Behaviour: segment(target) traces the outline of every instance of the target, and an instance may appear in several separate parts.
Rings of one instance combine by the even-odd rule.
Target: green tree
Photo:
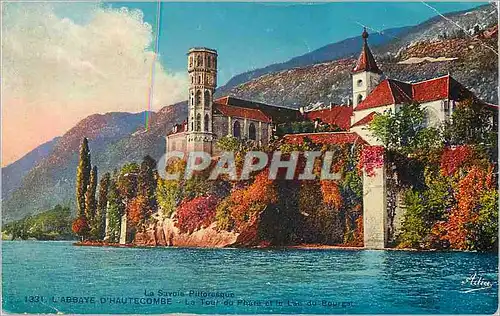
[[[85,194],[85,216],[88,223],[92,226],[96,213],[96,209],[97,205],[96,201],[97,177],[97,168],[95,165],[92,169],[90,176],[89,184]]]
[[[156,167],[157,163],[153,158],[148,155],[144,157],[144,158],[141,164],[139,173],[138,178],[138,195],[143,197],[145,202],[146,209],[143,215],[146,217],[157,211],[157,202],[156,193],[158,174]]]
[[[84,138],[80,146],[79,161],[77,169],[76,182],[76,195],[77,209],[77,213],[79,217],[85,216],[85,194],[90,180],[91,164],[91,158],[87,138]]]
[[[166,217],[170,217],[173,212],[175,212],[177,205],[180,201],[181,194],[180,189],[180,185],[179,181],[175,180],[167,180],[159,178],[157,188],[156,193],[158,204],[162,211],[162,215]]]
[[[97,208],[96,214],[91,228],[91,234],[94,239],[99,240],[104,239],[105,227],[105,221],[107,205],[108,200],[107,199],[109,189],[110,181],[110,173],[105,173],[101,179],[99,184],[99,188]]]
[[[498,190],[495,188],[484,192],[479,201],[478,219],[474,226],[474,230],[476,238],[474,242],[474,249],[486,251],[497,250],[498,248],[498,201],[499,199]]]
[[[440,146],[440,134],[438,129],[426,126],[426,113],[417,102],[408,104],[403,104],[398,110],[394,112],[390,110],[385,113],[376,115],[370,124],[369,129],[378,140],[382,142],[387,149],[402,152],[408,154],[420,150],[428,150]]]
[[[110,242],[118,242],[119,238],[121,223],[121,218],[125,211],[124,203],[123,203],[121,195],[117,185],[116,179],[114,177],[110,181],[107,199],[108,201],[108,206],[106,211],[106,215],[108,223],[108,229],[107,234]]]
[[[450,145],[462,145],[469,144],[482,145],[491,154],[496,155],[492,158],[496,161],[497,147],[497,128],[495,123],[497,120],[497,113],[490,107],[478,101],[472,100],[468,100],[457,104],[450,121],[445,123],[443,135],[446,143]]]
[[[137,188],[138,176],[140,169],[137,163],[128,163],[123,166],[120,171],[117,178],[116,183],[118,189],[125,205],[131,200],[137,196]]]

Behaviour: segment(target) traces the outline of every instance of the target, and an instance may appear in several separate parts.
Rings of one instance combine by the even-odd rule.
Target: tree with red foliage
[[[143,223],[146,217],[146,211],[148,207],[147,199],[143,196],[141,195],[134,198],[128,203],[127,208],[127,218],[132,225],[135,226],[140,225],[138,224]]]
[[[449,246],[454,249],[465,250],[474,249],[475,240],[480,236],[476,236],[474,228],[479,218],[480,201],[485,192],[492,189],[491,172],[482,169],[477,166],[473,166],[469,171],[466,176],[458,182],[458,189],[455,193],[455,198],[457,203],[452,209],[446,221],[438,222],[433,229],[433,234],[438,236],[438,238],[449,243]]]
[[[178,207],[176,216],[177,220],[176,226],[180,229],[181,232],[187,233],[191,233],[204,227],[208,227],[215,219],[216,209],[218,202],[218,198],[212,194],[208,196],[198,197],[188,201],[183,201],[179,207]]]
[[[454,174],[461,167],[468,162],[474,157],[472,148],[467,145],[462,145],[464,146],[459,146],[455,148],[445,148],[441,157],[441,162],[440,169],[442,174],[446,176],[450,176]]]
[[[77,218],[73,221],[72,227],[72,231],[81,238],[82,241],[86,239],[88,235],[90,228],[85,217],[86,216],[81,216]]]

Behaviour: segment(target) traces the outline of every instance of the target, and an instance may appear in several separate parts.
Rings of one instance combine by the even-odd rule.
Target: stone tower
[[[354,108],[365,99],[370,92],[379,84],[382,75],[382,71],[378,67],[374,58],[369,48],[367,41],[369,35],[365,28],[362,34],[363,42],[362,50],[360,54],[355,67],[352,72],[353,96],[353,104]]]
[[[214,135],[212,132],[212,107],[213,95],[216,87],[217,71],[217,54],[216,50],[205,48],[191,48],[188,53],[188,69],[190,84],[189,89],[188,114],[187,152],[196,151],[202,151],[212,154],[212,143],[214,139]]]

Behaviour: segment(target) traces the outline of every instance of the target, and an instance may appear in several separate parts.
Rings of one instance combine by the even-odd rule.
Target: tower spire
[[[369,34],[365,26],[362,34],[363,42],[362,49],[357,61],[356,65],[353,70],[353,73],[364,72],[364,71],[376,73],[381,75],[382,72],[378,67],[369,47],[367,41]]]

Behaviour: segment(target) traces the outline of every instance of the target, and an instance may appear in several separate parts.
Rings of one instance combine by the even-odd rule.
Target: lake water
[[[19,313],[200,313],[208,314],[223,313],[275,313],[331,314],[348,313],[420,313],[475,313],[490,314],[496,312],[498,299],[498,258],[496,254],[386,251],[310,250],[185,249],[167,248],[127,248],[75,247],[69,242],[2,242],[2,263],[3,311]],[[491,288],[465,282],[473,274],[493,284]]]

